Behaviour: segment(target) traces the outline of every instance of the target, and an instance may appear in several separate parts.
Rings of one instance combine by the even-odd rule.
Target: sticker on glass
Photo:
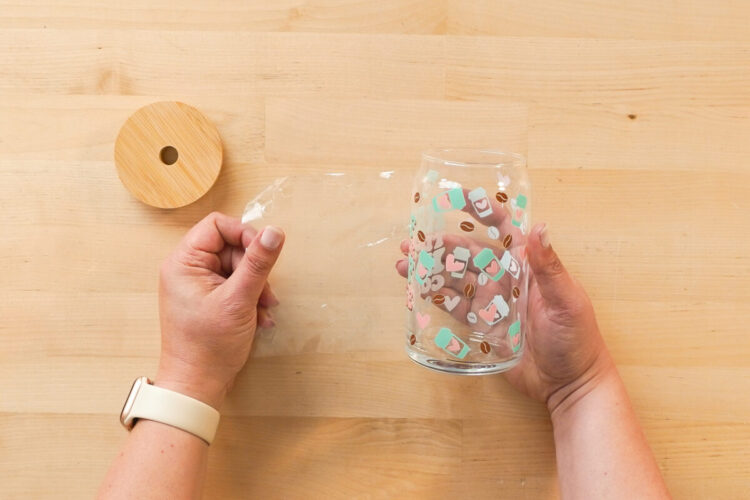
[[[473,262],[474,265],[481,270],[481,272],[494,281],[498,281],[504,274],[505,270],[501,264],[499,259],[495,256],[491,249],[485,248],[474,257]]]
[[[527,199],[525,195],[519,194],[517,197],[511,200],[511,221],[513,225],[520,228],[525,234],[525,212],[527,204]]]
[[[515,354],[519,350],[521,345],[520,326],[520,320],[519,320],[510,325],[508,330],[508,334],[512,350]]]
[[[503,320],[509,314],[510,310],[508,305],[503,296],[497,294],[486,307],[478,312],[479,317],[486,323],[491,326],[496,324]]]
[[[459,210],[464,208],[466,204],[462,189],[457,187],[440,194],[433,198],[433,207],[435,211],[439,213],[454,210]]]
[[[416,271],[415,276],[420,285],[424,285],[426,283],[429,276],[434,266],[434,258],[429,253],[424,250],[421,250],[419,256],[418,261],[416,265]]]
[[[417,324],[418,325],[420,329],[424,329],[429,325],[431,318],[429,314],[417,312],[416,314],[416,318]]]
[[[467,355],[470,350],[469,346],[453,333],[449,328],[443,327],[439,331],[435,338],[435,344],[446,352],[460,359],[463,359]]]
[[[449,272],[451,272],[451,276],[455,278],[462,278],[464,277],[470,256],[470,252],[468,249],[461,247],[456,247],[446,258],[445,268]]]
[[[520,266],[518,262],[513,258],[509,251],[506,250],[502,256],[500,262],[503,268],[511,275],[516,279],[518,279],[520,272]]]
[[[442,272],[444,268],[443,262],[443,255],[445,251],[443,240],[441,235],[437,234],[437,235],[428,235],[424,244],[425,250],[433,257],[433,266],[430,271],[434,274]]]
[[[420,285],[420,289],[423,294],[427,294],[431,291],[435,292],[441,289],[445,284],[445,278],[440,274],[433,274],[431,278],[425,280],[424,284]]]
[[[492,209],[489,198],[487,196],[486,191],[481,186],[468,193],[468,197],[478,217],[483,218],[492,214]]]
[[[448,296],[445,297],[444,300],[443,304],[447,311],[451,312],[458,304],[460,301],[460,297],[456,295],[452,297]]]

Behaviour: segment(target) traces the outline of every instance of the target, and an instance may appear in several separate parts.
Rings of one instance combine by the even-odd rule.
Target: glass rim
[[[423,160],[431,161],[453,166],[464,167],[498,167],[511,164],[515,166],[526,167],[526,158],[523,154],[507,151],[503,151],[498,149],[476,148],[443,148],[424,151],[421,154]],[[482,161],[471,161],[458,159],[462,157],[469,157],[472,155],[485,156]]]

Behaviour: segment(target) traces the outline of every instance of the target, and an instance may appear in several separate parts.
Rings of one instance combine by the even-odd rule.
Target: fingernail
[[[278,298],[274,293],[272,290],[269,290],[270,299],[270,303],[271,307],[274,307],[280,304],[280,302]]]
[[[540,240],[542,247],[546,249],[550,247],[549,235],[548,231],[547,226],[545,223],[539,231],[539,234]]]
[[[275,250],[280,244],[283,238],[283,234],[281,230],[273,226],[267,226],[263,231],[260,240],[261,245],[268,250]]]

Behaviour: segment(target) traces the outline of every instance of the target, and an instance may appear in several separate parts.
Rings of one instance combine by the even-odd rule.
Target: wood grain
[[[502,146],[526,151],[533,185],[533,219],[548,221],[554,246],[591,295],[599,322],[674,498],[747,498],[750,494],[750,343],[748,336],[750,290],[747,221],[750,214],[750,8],[741,2],[696,0],[681,3],[542,0],[530,2],[391,0],[370,3],[357,0],[213,2],[174,2],[0,1],[0,255],[3,259],[0,293],[0,466],[4,472],[2,498],[63,498],[91,496],[125,435],[116,418],[133,377],[153,374],[158,361],[157,268],[186,230],[213,209],[239,215],[247,201],[276,178],[341,172],[359,180],[391,169],[408,179],[420,150],[436,146]],[[256,352],[230,395],[210,461],[205,498],[558,498],[550,422],[542,405],[516,394],[501,377],[466,379],[433,374],[404,359],[401,341],[402,289],[389,261],[398,254],[395,231],[367,271],[370,292],[360,291],[342,274],[323,281],[320,269],[310,271],[326,295],[342,284],[334,314],[285,309],[286,335],[310,329],[320,340],[271,357]],[[118,180],[111,153],[120,126],[139,107],[159,100],[179,100],[195,106],[217,126],[225,148],[224,168],[212,189],[197,202],[172,212],[148,207],[133,199]],[[386,211],[351,211],[352,226],[362,216],[401,225],[395,198]],[[289,238],[310,238],[310,221],[288,222]],[[294,291],[282,267],[272,275],[279,288]],[[366,310],[368,324],[351,331]]]
[[[329,95],[341,97],[395,97],[442,98],[444,94],[444,40],[438,37],[415,35],[375,35],[371,38],[352,34],[308,34],[182,31],[86,30],[13,29],[0,31],[0,65],[16,69],[5,73],[0,84],[0,91],[51,94],[95,94],[134,95],[153,94],[212,95],[232,94],[255,95]]]
[[[212,186],[218,177],[223,160],[221,139],[215,126],[194,107],[177,101],[162,101],[142,107],[130,116],[118,133],[114,149],[115,164],[121,182],[138,200],[158,208],[179,208],[192,203],[204,195]]]
[[[421,151],[443,147],[473,147],[483,144],[514,151],[525,151],[527,139],[527,111],[524,105],[412,100],[408,101],[344,100],[333,101],[272,98],[266,102],[266,161],[287,163],[300,163],[305,162],[374,165],[392,165],[408,161],[411,166],[418,164]]]
[[[750,37],[747,27],[750,22],[750,14],[744,4],[727,0],[709,2],[698,0],[683,1],[678,4],[666,2],[651,2],[647,0],[631,0],[626,3],[610,2],[606,0],[589,0],[582,2],[567,0],[535,0],[523,2],[497,2],[490,0],[479,0],[468,2],[457,0],[449,0],[446,7],[447,32],[455,34],[486,35],[527,37],[531,36],[610,39],[666,40],[725,40],[747,41]]]
[[[483,100],[493,98],[535,103],[575,103],[620,105],[646,101],[652,103],[678,103],[688,101],[693,104],[712,105],[747,105],[747,85],[750,80],[750,46],[745,42],[683,42],[667,41],[541,38],[523,37],[504,38],[496,37],[463,36],[447,38],[445,55],[448,67],[446,73],[446,93],[449,98]]]
[[[115,29],[142,29],[183,31],[187,30],[208,31],[311,32],[386,33],[421,34],[426,33],[443,33],[445,29],[446,2],[442,0],[383,0],[376,2],[364,2],[357,0],[319,0],[311,2],[303,0],[277,0],[270,2],[263,0],[252,0],[239,3],[229,2],[207,3],[196,0],[181,1],[178,10],[170,0],[128,2],[124,4],[105,4],[92,0],[60,5],[51,10],[45,1],[21,2],[3,0],[0,4],[0,26],[12,28]]]

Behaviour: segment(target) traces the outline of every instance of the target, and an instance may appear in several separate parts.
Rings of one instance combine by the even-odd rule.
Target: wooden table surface
[[[116,418],[133,377],[154,373],[158,357],[157,267],[186,229],[213,209],[239,215],[247,200],[278,176],[330,171],[365,173],[417,167],[419,151],[436,146],[484,146],[522,140],[534,186],[534,219],[549,222],[555,247],[592,296],[599,322],[670,489],[676,498],[750,498],[750,231],[750,6],[740,1],[691,0],[682,3],[635,0],[625,9],[608,0],[507,2],[445,0],[185,1],[0,0],[0,254],[2,261],[0,308],[0,498],[84,498],[92,495],[126,434]],[[516,394],[501,377],[460,378],[431,373],[405,359],[399,326],[373,320],[378,339],[355,350],[332,347],[251,360],[228,401],[210,462],[205,498],[557,498],[552,428],[543,407]],[[113,163],[113,143],[120,126],[137,107],[162,99],[181,100],[199,108],[215,122],[224,141],[225,162],[216,186],[200,201],[175,211],[154,210],[133,199],[119,181]],[[379,298],[379,308],[403,307],[402,287],[393,275],[391,292]],[[357,324],[355,308],[345,308],[338,327]],[[316,325],[298,316],[282,334]],[[308,221],[286,228],[291,237],[312,230]],[[353,306],[366,307],[370,297],[351,295]],[[397,237],[384,243],[395,258]]]

